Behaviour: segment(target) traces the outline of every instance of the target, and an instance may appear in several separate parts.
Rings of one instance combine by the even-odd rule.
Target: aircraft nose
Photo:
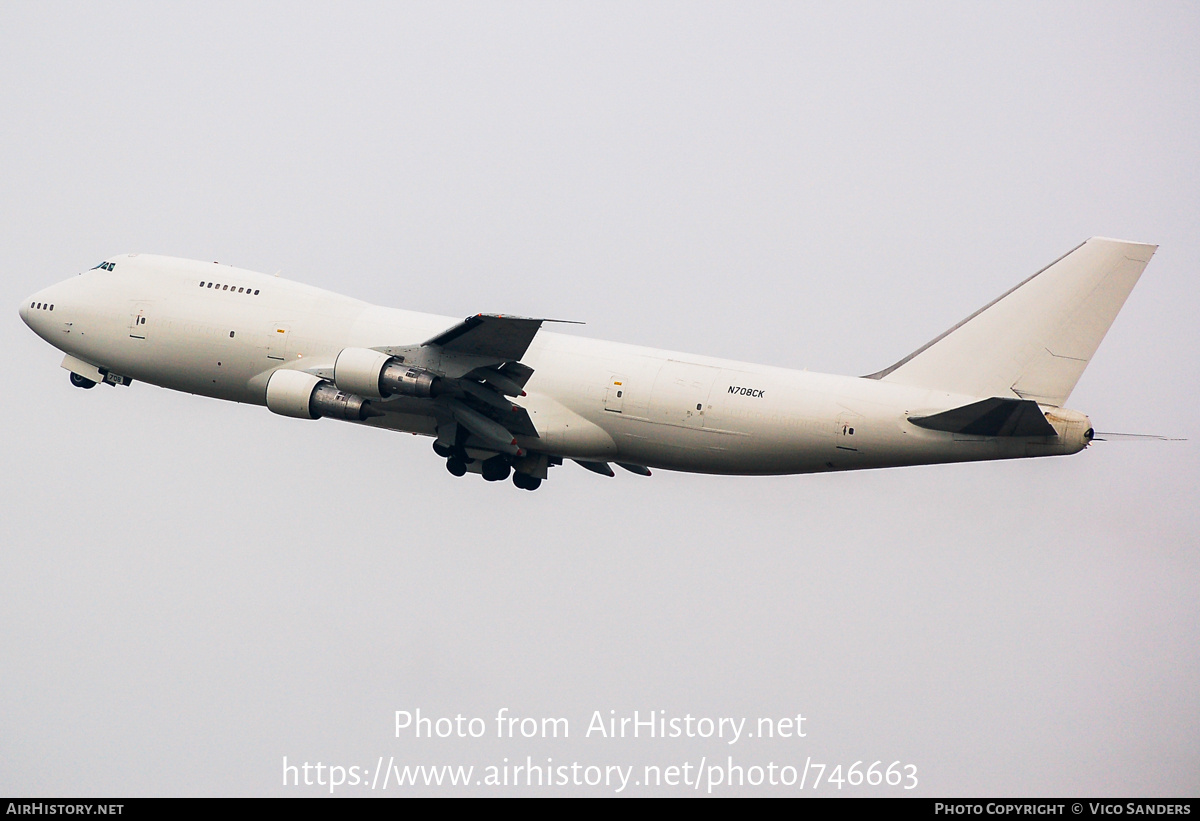
[[[21,305],[19,312],[21,318],[29,328],[45,338],[50,325],[49,321],[54,304],[54,288],[50,287],[37,292],[26,298]]]

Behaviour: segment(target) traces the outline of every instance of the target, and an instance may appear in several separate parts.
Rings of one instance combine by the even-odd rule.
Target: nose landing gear
[[[77,388],[88,389],[95,387],[97,383],[78,374],[71,372],[69,376],[71,384]]]

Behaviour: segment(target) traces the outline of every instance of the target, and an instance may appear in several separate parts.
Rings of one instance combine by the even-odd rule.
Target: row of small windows
[[[260,292],[257,288],[253,290],[249,288],[239,287],[228,285],[215,284],[212,282],[203,281],[199,283],[199,287],[204,288],[215,288],[224,291],[233,291],[237,293],[244,293],[258,296]]]
[[[49,310],[53,312],[54,308],[53,304],[41,303],[40,301],[35,303],[31,303],[31,309],[44,310]]]

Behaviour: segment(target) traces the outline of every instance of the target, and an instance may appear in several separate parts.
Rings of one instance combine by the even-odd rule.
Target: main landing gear
[[[520,472],[514,472],[512,477],[514,485],[519,488],[525,490],[537,490],[543,479]]]
[[[497,456],[486,460],[481,463],[481,469],[483,478],[487,481],[491,482],[502,481],[508,478],[511,471],[511,466],[505,457],[501,456]]]
[[[479,462],[478,470],[486,481],[492,482],[503,481],[511,475],[514,485],[518,488],[531,491],[539,489],[542,479],[513,469],[507,457],[500,455]],[[462,448],[450,447],[435,442],[433,447],[437,454],[446,458],[446,468],[453,476],[464,476],[468,471],[468,465],[473,462]]]

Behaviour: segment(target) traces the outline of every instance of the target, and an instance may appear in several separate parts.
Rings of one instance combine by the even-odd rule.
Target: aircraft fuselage
[[[725,474],[785,474],[1074,453],[1087,445],[1089,424],[1083,414],[1043,407],[1056,436],[975,435],[922,428],[908,420],[966,405],[982,397],[868,378],[826,375],[590,339],[541,330],[520,361],[534,370],[516,403],[526,410],[538,434],[515,436],[523,451],[596,463],[612,462],[690,472]],[[90,365],[101,373],[225,400],[265,405],[269,378],[279,369],[300,369],[326,377],[342,349],[417,345],[457,322],[452,318],[382,307],[289,280],[222,265],[146,255],[126,255],[30,296],[20,310],[23,320],[44,339],[69,355],[63,366],[77,371]],[[437,436],[439,421],[429,398],[397,398],[380,406],[386,412],[361,422],[365,425]]]

